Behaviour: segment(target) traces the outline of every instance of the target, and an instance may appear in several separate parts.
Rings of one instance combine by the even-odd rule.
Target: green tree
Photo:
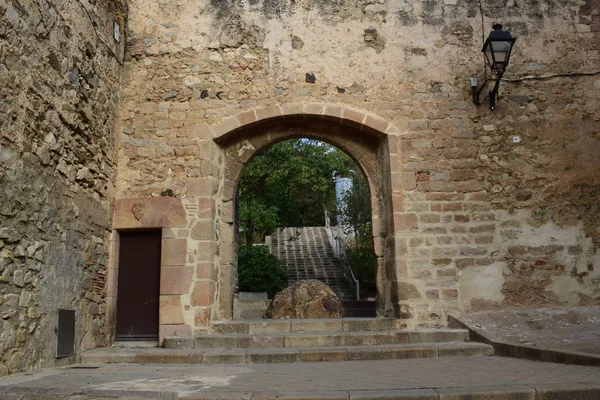
[[[360,173],[354,173],[352,188],[347,191],[342,198],[340,214],[338,219],[342,224],[346,233],[352,235],[354,239],[354,245],[347,248],[345,262],[349,264],[358,279],[361,283],[361,296],[376,294],[377,291],[376,286],[377,263],[374,251],[371,216],[371,197],[368,183]]]
[[[294,139],[275,144],[254,158],[245,168],[238,186],[239,224],[246,243],[253,243],[256,239],[261,240],[277,226],[323,226],[324,210],[335,210],[335,186],[333,182],[334,173],[348,175],[351,169],[356,168],[353,162],[345,153],[330,145],[320,141],[308,139]]]
[[[355,241],[356,248],[367,248],[372,247],[371,200],[370,191],[368,183],[364,178],[361,173],[355,173],[353,179],[353,184],[351,188],[345,192],[342,198],[340,212],[338,219],[345,228],[347,234],[353,234]]]

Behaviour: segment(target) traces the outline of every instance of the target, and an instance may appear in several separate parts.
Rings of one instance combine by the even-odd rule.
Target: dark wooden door
[[[116,340],[131,340],[158,339],[159,284],[160,280],[161,240],[161,231],[131,231],[129,232],[120,232],[119,268],[117,302],[117,317]]]

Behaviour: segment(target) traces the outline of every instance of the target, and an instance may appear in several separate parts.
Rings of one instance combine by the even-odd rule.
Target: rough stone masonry
[[[115,125],[119,108],[124,43],[113,40],[113,20],[124,26],[124,10],[119,2],[63,0],[59,1],[33,0],[0,0],[0,375],[61,363],[75,361],[74,357],[55,361],[58,308],[76,310],[76,352],[106,344],[105,322],[108,249],[116,168]]]
[[[253,156],[275,142],[298,136],[326,140],[352,155],[368,178],[372,193],[374,241],[378,260],[378,314],[402,318],[407,327],[444,327],[448,311],[600,304],[600,37],[600,1],[384,0],[130,0],[127,6],[111,0],[0,0],[0,138],[1,186],[0,309],[2,317],[0,372],[7,373],[53,363],[55,308],[62,307],[78,309],[77,352],[114,341],[120,229],[162,229],[159,336],[207,331],[211,321],[230,319],[236,279],[235,186],[244,166]],[[482,41],[497,21],[518,38],[495,112],[471,102],[469,77],[484,80]],[[114,20],[121,23],[123,38],[117,43],[111,35]]]

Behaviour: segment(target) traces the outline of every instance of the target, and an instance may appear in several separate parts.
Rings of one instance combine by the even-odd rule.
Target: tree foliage
[[[267,292],[270,298],[286,287],[288,278],[287,271],[280,261],[274,256],[269,253],[268,249],[264,246],[240,245],[238,252],[238,285],[240,291],[253,292]]]
[[[344,228],[346,234],[350,234],[354,239],[354,246],[347,246],[345,262],[349,264],[357,278],[361,283],[361,296],[376,294],[377,290],[376,287],[377,265],[373,244],[371,212],[371,197],[368,183],[359,172],[353,178],[353,185],[342,197],[339,220]]]
[[[334,147],[320,141],[308,139],[294,139],[275,144],[252,160],[245,168],[238,186],[239,224],[246,243],[252,243],[257,237],[261,239],[279,226],[323,226],[325,210],[335,211],[335,186],[333,182],[334,173],[346,175],[356,166],[346,154]]]
[[[353,184],[351,188],[344,193],[341,203],[340,212],[338,219],[344,228],[347,234],[353,234],[355,241],[356,248],[365,248],[372,247],[371,203],[370,189],[367,182],[360,173],[355,173],[353,179]]]

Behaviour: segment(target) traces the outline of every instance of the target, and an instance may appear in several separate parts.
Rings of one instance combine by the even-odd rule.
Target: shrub
[[[373,252],[363,248],[350,248],[346,250],[346,260],[351,266],[356,278],[360,281],[361,297],[369,296],[377,293],[376,283],[377,269],[377,263]]]
[[[288,275],[285,266],[274,256],[269,253],[267,247],[261,246],[241,245],[238,252],[238,285],[240,291],[253,292],[267,292],[270,298],[287,286]]]

